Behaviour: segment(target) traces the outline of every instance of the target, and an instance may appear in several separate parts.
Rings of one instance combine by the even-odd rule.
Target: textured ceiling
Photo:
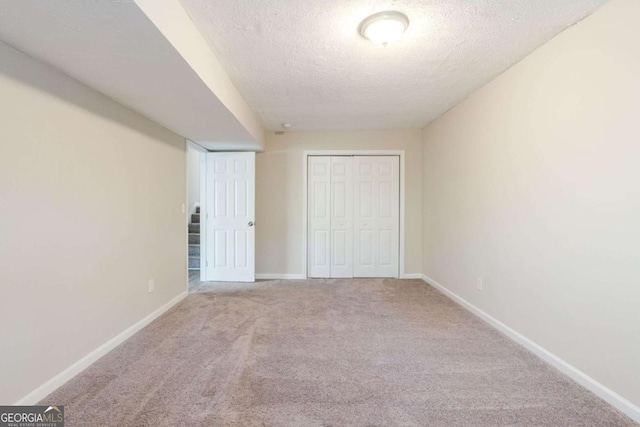
[[[219,58],[231,78],[268,129],[277,130],[283,122],[292,123],[292,130],[346,130],[416,128],[424,126],[558,33],[591,13],[607,0],[436,0],[430,1],[384,0],[278,0],[231,1],[227,0],[181,0],[185,9]],[[376,46],[359,36],[357,28],[362,19],[381,10],[399,10],[409,17],[411,26],[400,41],[385,48]]]

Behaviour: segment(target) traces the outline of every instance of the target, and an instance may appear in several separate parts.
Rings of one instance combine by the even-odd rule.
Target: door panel
[[[226,189],[226,180],[214,180],[214,207],[212,211],[216,217],[222,217],[226,216],[226,210],[227,212],[226,203],[227,198]]]
[[[378,262],[380,266],[388,266],[391,264],[392,254],[391,247],[392,249],[391,240],[392,242],[393,230],[379,230],[378,236],[379,246],[379,253]]]
[[[373,215],[373,200],[372,196],[373,192],[373,183],[369,181],[359,181],[358,185],[359,187],[359,193],[357,193],[358,200],[359,204],[359,217],[362,219],[367,218],[371,218]],[[364,175],[367,177],[370,175]],[[361,175],[360,180],[363,176]]]
[[[367,229],[360,229],[359,232],[359,263],[362,268],[368,267],[373,269],[374,267],[373,263],[374,235],[373,230]]]
[[[255,280],[255,228],[249,224],[253,224],[255,211],[255,153],[207,153],[207,182],[212,184],[206,186],[206,215],[205,274],[205,280],[216,281],[234,281],[251,282]]]
[[[379,199],[379,218],[388,218],[392,216],[393,210],[397,208],[397,206],[393,206],[393,202],[391,192],[391,182],[380,182],[379,185],[378,197]]]
[[[348,278],[353,277],[353,186],[352,178],[353,157],[333,156],[331,160],[331,217],[330,221],[331,233],[331,259],[330,278]]]
[[[247,268],[247,256],[248,236],[248,232],[245,230],[235,230],[235,255],[234,259],[236,268]]]
[[[354,252],[354,277],[398,277],[399,267],[399,156],[358,156],[354,158],[356,173],[354,177],[354,244],[356,248]]]
[[[247,217],[248,209],[248,196],[247,181],[234,181],[235,189],[235,217]]]
[[[348,259],[347,247],[348,245],[348,232],[341,230],[337,230],[333,232],[333,237],[332,256],[333,260],[332,265],[332,271],[334,266],[337,267],[347,267],[348,265],[347,259]]]
[[[331,274],[330,261],[331,248],[330,241],[331,224],[330,213],[330,184],[331,180],[330,173],[331,160],[329,156],[308,157],[308,169],[309,173],[308,182],[309,192],[308,199],[309,203],[308,210],[308,276],[314,278],[329,278]]]
[[[327,188],[328,186],[326,182],[315,182],[313,186],[314,216],[316,218],[323,218],[323,219],[327,217],[327,209],[328,197],[329,193]]]
[[[329,233],[325,230],[315,230],[314,235],[314,264],[319,268],[324,268],[328,267],[327,260],[328,259],[327,254],[329,251]]]
[[[377,160],[377,167],[378,203],[377,222],[378,238],[376,276],[381,277],[398,277],[399,271],[399,156],[379,156]]]
[[[214,243],[213,247],[214,253],[214,267],[227,267],[227,231],[214,229],[213,231],[214,235]]]

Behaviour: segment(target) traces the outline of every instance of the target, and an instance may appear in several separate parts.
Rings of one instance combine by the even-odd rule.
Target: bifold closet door
[[[354,277],[398,277],[399,269],[399,156],[359,156],[354,158]]]
[[[308,161],[308,277],[317,278],[383,277],[398,277],[399,265],[399,156],[309,156]]]

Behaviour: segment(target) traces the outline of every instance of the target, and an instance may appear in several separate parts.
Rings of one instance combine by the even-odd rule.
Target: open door
[[[206,281],[226,281],[253,282],[255,278],[255,229],[254,225],[255,205],[255,152],[230,152],[228,153],[207,153],[206,172],[206,200],[205,217],[206,225],[205,275]]]

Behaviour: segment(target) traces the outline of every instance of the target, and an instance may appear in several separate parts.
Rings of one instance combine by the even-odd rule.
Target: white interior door
[[[330,225],[331,232],[330,251],[330,278],[348,278],[353,277],[353,178],[352,174],[353,162],[353,156],[332,156],[331,161],[331,175],[330,208],[331,212]]]
[[[399,156],[356,156],[354,162],[354,277],[398,277],[399,267]]]
[[[206,182],[206,262],[204,267],[206,271],[206,281],[228,281],[251,282],[255,281],[255,229],[254,225],[255,205],[255,152],[235,152],[233,153],[207,153]]]

